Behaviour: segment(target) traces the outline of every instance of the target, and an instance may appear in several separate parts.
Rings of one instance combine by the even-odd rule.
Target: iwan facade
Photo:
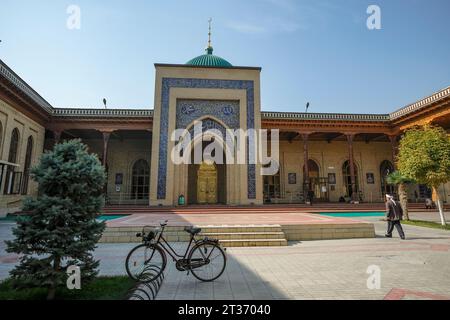
[[[213,54],[212,47],[207,47],[207,53],[184,64],[155,64],[155,94],[154,109],[77,109],[53,107],[0,59],[0,209],[3,214],[17,209],[26,195],[35,195],[37,187],[29,177],[29,171],[46,149],[51,149],[54,144],[68,139],[81,138],[89,147],[90,151],[97,154],[108,172],[106,203],[116,205],[135,204],[155,206],[177,206],[182,197],[185,204],[268,205],[275,203],[303,203],[309,190],[316,201],[333,202],[344,201],[367,202],[381,202],[383,192],[395,193],[395,188],[386,183],[386,175],[395,170],[395,158],[399,139],[404,131],[411,126],[428,123],[439,125],[450,131],[450,87],[444,89],[390,114],[344,114],[261,112],[260,68],[232,66],[229,62]],[[190,132],[198,121],[202,122],[202,130],[206,133],[210,129],[224,133],[228,130],[243,129],[256,129],[279,130],[279,170],[273,175],[261,175],[261,163],[221,164],[217,163],[175,164],[170,156],[175,144],[170,135],[176,129],[185,129]],[[430,196],[430,191],[424,186],[411,186],[409,192],[410,201],[421,201]],[[446,202],[450,201],[450,183],[439,188],[440,195]],[[209,145],[201,140],[192,142],[203,151]]]

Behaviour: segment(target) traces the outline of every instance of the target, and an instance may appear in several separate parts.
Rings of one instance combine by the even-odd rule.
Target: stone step
[[[209,226],[201,226],[202,232],[196,237],[208,237],[214,239],[219,239],[224,246],[231,247],[266,246],[282,246],[287,245],[286,237],[280,225],[231,225]],[[99,242],[110,243],[126,243],[130,242],[137,243],[143,239],[136,237],[136,233],[141,231],[141,228],[137,227],[128,228],[124,227],[120,227],[116,228],[112,227],[105,230]],[[184,242],[189,241],[190,235],[184,231],[184,227],[180,226],[172,226],[166,228],[164,235],[165,239],[170,242]]]
[[[198,237],[206,237],[214,239],[225,240],[241,240],[264,239],[281,239],[285,238],[285,234],[282,232],[253,232],[219,233],[202,233]]]
[[[277,246],[287,246],[288,244],[287,240],[285,239],[250,239],[244,240],[241,239],[237,240],[220,240],[220,244],[224,247],[256,247]]]

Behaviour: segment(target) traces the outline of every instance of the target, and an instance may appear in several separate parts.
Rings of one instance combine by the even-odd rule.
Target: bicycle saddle
[[[184,230],[190,234],[193,235],[195,235],[201,232],[201,228],[189,226],[190,227],[185,227]]]

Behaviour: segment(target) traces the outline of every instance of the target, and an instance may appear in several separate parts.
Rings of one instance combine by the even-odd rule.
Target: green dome
[[[212,54],[214,48],[210,47],[209,46],[206,50],[206,54],[196,57],[187,62],[186,65],[198,66],[219,67],[232,67],[231,63],[220,57]]]

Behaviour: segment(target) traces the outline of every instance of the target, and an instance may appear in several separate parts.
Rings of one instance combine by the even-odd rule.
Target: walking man
[[[386,219],[388,223],[386,237],[391,238],[394,227],[396,228],[398,232],[401,239],[403,240],[405,239],[405,235],[402,227],[401,222],[403,215],[403,211],[401,206],[399,202],[394,200],[393,196],[386,194]]]

